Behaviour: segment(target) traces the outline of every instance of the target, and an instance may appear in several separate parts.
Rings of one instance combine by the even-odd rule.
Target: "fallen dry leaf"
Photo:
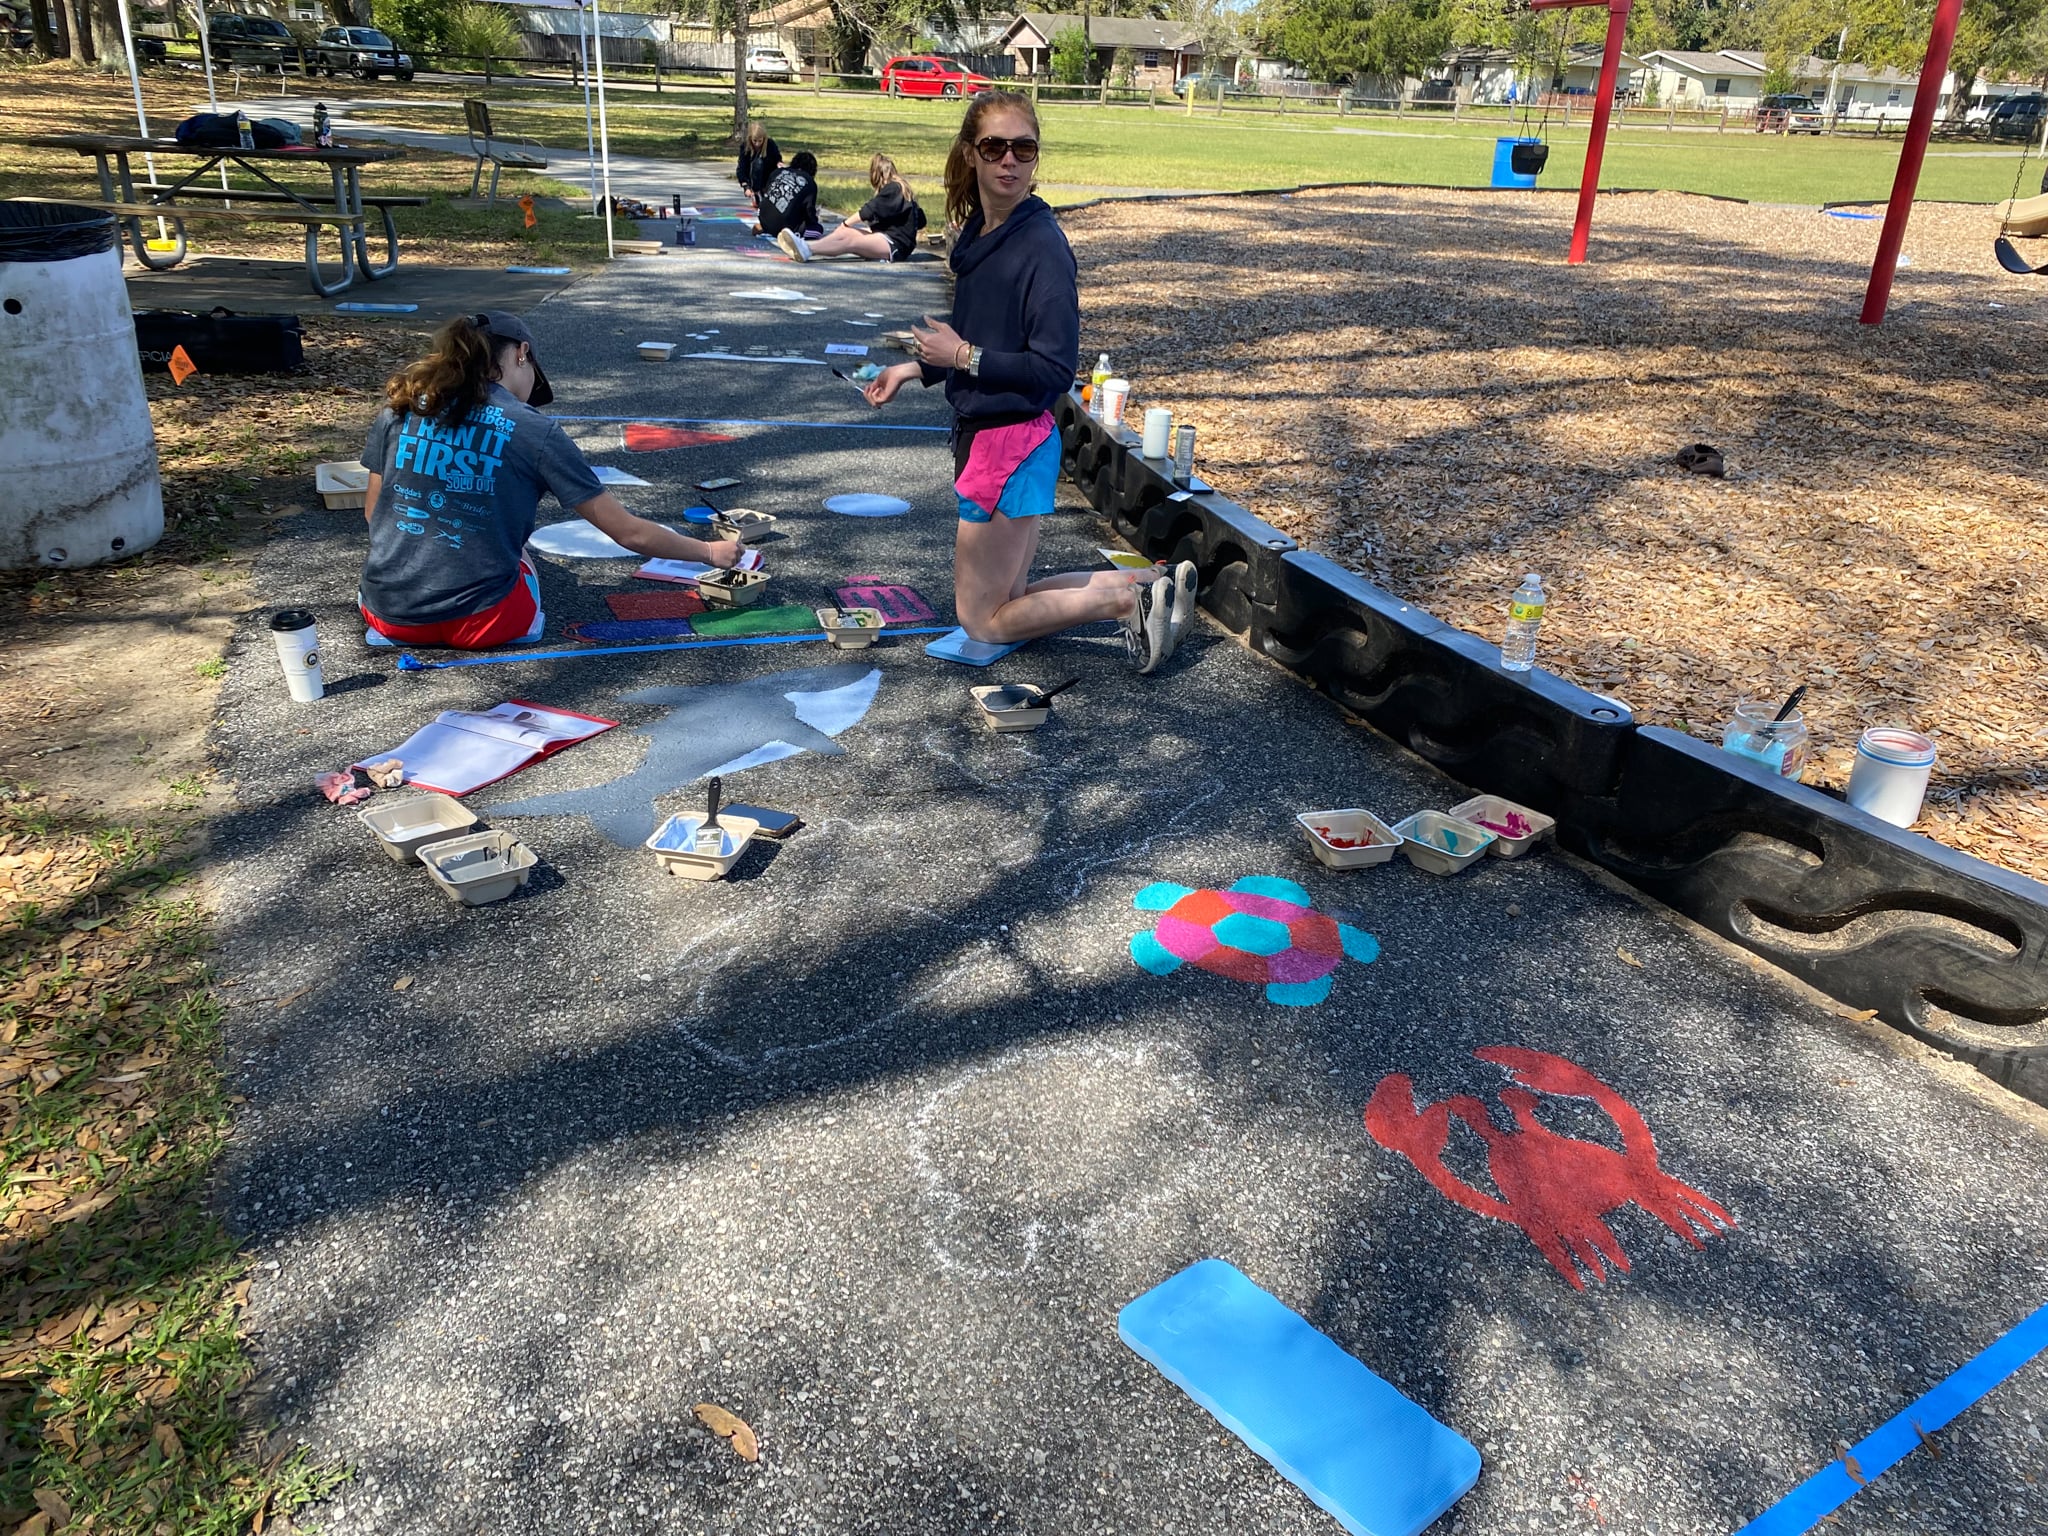
[[[184,1458],[184,1448],[174,1429],[169,1424],[158,1424],[151,1437],[166,1463],[176,1463]]]
[[[313,989],[310,985],[277,999],[276,1004],[279,1009],[285,1008],[308,995]]]
[[[1869,1021],[1878,1017],[1879,1010],[1873,1008],[1849,1012],[1846,1016],[1854,1021]]]
[[[15,1528],[13,1536],[46,1536],[51,1528],[50,1518],[47,1513],[39,1511]]]
[[[1619,958],[1630,966],[1638,968],[1644,968],[1644,963],[1625,948],[1617,947],[1616,953]]]
[[[399,978],[393,983],[392,991],[401,992],[408,989],[413,984],[413,976],[407,975]]]
[[[697,1418],[715,1435],[729,1439],[735,1452],[744,1460],[751,1463],[759,1460],[758,1443],[755,1434],[747,1423],[724,1408],[712,1403],[697,1403],[693,1410]]]

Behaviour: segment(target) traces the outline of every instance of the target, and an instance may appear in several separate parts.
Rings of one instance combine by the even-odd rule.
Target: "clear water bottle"
[[[235,116],[239,147],[249,149],[254,147],[251,123],[246,113],[238,108]]]
[[[1528,671],[1532,668],[1538,634],[1547,601],[1540,577],[1537,573],[1528,573],[1510,598],[1508,623],[1501,651],[1501,662],[1504,669],[1512,671]]]
[[[1103,413],[1103,386],[1112,375],[1108,353],[1099,354],[1097,363],[1091,373],[1090,382],[1089,414],[1099,419]]]

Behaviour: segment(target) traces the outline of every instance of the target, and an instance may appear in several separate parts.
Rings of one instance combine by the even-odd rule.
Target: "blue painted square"
[[[1208,1258],[1193,1265],[1128,1304],[1119,1315],[1119,1334],[1127,1343],[1356,1536],[1417,1536],[1474,1485],[1481,1466],[1477,1450],[1224,1260]]]

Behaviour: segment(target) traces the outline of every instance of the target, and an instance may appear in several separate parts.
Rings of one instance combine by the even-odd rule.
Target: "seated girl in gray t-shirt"
[[[394,375],[386,384],[387,404],[370,426],[362,461],[370,470],[365,510],[371,538],[360,582],[359,605],[369,627],[398,643],[484,649],[538,636],[542,622],[536,576],[522,556],[544,492],[634,553],[731,567],[743,550],[737,541],[702,542],[630,513],[604,487],[557,423],[534,408],[553,399],[526,326],[515,315],[495,311],[453,319],[436,334],[431,354]]]

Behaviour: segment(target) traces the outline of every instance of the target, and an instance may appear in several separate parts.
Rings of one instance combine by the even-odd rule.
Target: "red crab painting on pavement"
[[[1728,1212],[1705,1195],[1660,1170],[1654,1137],[1641,1115],[1614,1090],[1574,1062],[1541,1051],[1494,1045],[1473,1052],[1477,1058],[1503,1068],[1516,1086],[1503,1088],[1498,1096],[1515,1121],[1515,1130],[1500,1130],[1479,1098],[1460,1094],[1417,1110],[1411,1078],[1393,1073],[1379,1082],[1364,1112],[1365,1129],[1380,1146],[1405,1156],[1437,1191],[1470,1211],[1517,1226],[1570,1284],[1584,1290],[1580,1267],[1600,1282],[1608,1278],[1602,1259],[1624,1273],[1631,1266],[1605,1216],[1635,1203],[1697,1249],[1705,1247],[1701,1237],[1722,1234],[1737,1225]],[[1536,1118],[1537,1094],[1592,1100],[1610,1117],[1621,1137],[1622,1150],[1552,1132]],[[1453,1118],[1461,1121],[1483,1141],[1497,1198],[1459,1178],[1443,1161]]]

